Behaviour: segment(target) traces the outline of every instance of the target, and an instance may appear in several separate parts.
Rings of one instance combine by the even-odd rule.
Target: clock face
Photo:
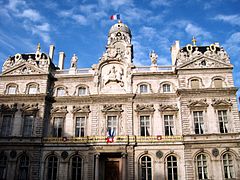
[[[115,49],[118,49],[122,51],[120,52],[124,52],[125,51],[125,47],[123,43],[119,42],[116,42],[114,45]]]

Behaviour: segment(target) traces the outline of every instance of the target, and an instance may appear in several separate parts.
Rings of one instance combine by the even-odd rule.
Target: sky
[[[120,13],[122,21],[131,29],[132,35],[132,41],[134,52],[134,64],[138,66],[148,66],[152,63],[149,58],[149,51],[154,50],[158,55],[158,65],[171,65],[170,47],[178,39],[182,48],[191,42],[193,35],[197,40],[197,45],[203,46],[218,42],[222,45],[231,58],[231,62],[234,66],[234,79],[236,87],[240,87],[240,63],[238,57],[240,53],[240,0],[81,0],[42,0],[38,1],[26,0],[0,0],[0,67],[8,57],[19,53],[31,53],[36,51],[37,44],[41,43],[41,51],[48,53],[50,44],[55,45],[55,50],[54,63],[58,64],[58,53],[63,50],[66,54],[65,65],[65,69],[69,68],[72,55],[75,54],[78,56],[78,68],[90,68],[93,64],[97,64],[105,49],[109,28],[117,22],[109,19],[112,14]]]

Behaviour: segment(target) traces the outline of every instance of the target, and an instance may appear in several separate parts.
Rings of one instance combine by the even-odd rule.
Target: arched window
[[[22,155],[19,160],[19,164],[17,165],[19,165],[18,172],[18,180],[26,180],[30,179],[29,176],[29,157],[25,155]]]
[[[12,84],[8,86],[7,89],[7,93],[5,94],[17,94],[17,86],[18,85]]]
[[[178,179],[177,166],[177,158],[175,156],[171,155],[172,156],[168,156],[167,159],[167,174],[168,180],[176,180]]]
[[[7,156],[3,154],[1,154],[0,157],[0,179],[2,180],[6,180],[7,178]]]
[[[199,154],[201,155],[198,155],[196,159],[198,161],[196,162],[197,168],[197,175],[199,180],[208,179],[208,172],[207,163],[207,159],[205,155],[203,154]]]
[[[143,158],[142,156],[140,160],[141,172],[141,179],[144,180],[152,180],[152,162],[150,157],[148,156],[143,156]]]
[[[46,174],[47,178],[45,179],[50,180],[57,180],[58,163],[58,158],[54,155],[53,155],[49,157],[48,156],[47,163],[47,176]]]
[[[139,86],[140,90],[140,93],[148,93],[148,86],[145,84],[143,84]]]
[[[163,92],[171,92],[171,88],[170,84],[163,84],[162,88],[163,86]]]
[[[72,156],[71,165],[71,180],[81,180],[82,178],[82,158],[78,156],[74,156],[73,158]]]
[[[224,154],[222,160],[224,172],[224,178],[229,179],[235,178],[234,169],[233,163],[233,159],[232,155],[228,154],[230,153],[225,153],[227,154]]]
[[[88,94],[87,93],[87,89],[84,87],[79,87],[78,90],[78,95],[81,96]]]
[[[28,86],[28,94],[37,94],[37,88],[38,88],[37,84],[31,84],[29,85]]]
[[[221,88],[224,86],[222,85],[223,83],[222,79],[218,78],[217,78],[215,79],[214,80],[214,87],[217,88]]]
[[[199,80],[197,79],[192,79],[191,82],[191,88],[194,89],[198,89],[200,87],[199,82]]]
[[[63,87],[59,87],[58,89],[57,87],[57,91],[56,96],[64,96],[65,94],[65,89]]]

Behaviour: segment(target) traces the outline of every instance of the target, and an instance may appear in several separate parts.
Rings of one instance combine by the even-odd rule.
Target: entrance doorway
[[[105,180],[120,180],[119,164],[119,161],[105,161]]]

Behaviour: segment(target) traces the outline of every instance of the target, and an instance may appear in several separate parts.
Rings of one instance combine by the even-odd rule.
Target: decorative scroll
[[[149,105],[143,104],[144,105],[137,104],[136,106],[136,110],[134,111],[139,112],[154,112],[155,111],[154,106],[153,104],[147,104]]]
[[[162,112],[165,111],[178,111],[179,109],[178,110],[177,105],[166,105],[160,104],[160,109],[158,110]]]
[[[72,114],[73,113],[90,113],[90,106],[88,105],[84,105],[86,106],[73,106]]]
[[[67,106],[59,106],[61,107],[56,107],[51,110],[51,113],[64,113],[64,114],[68,113],[67,108]]]
[[[217,107],[231,107],[232,105],[231,100],[229,99],[214,99],[213,98],[212,103],[211,105],[216,108]]]
[[[204,108],[208,107],[208,102],[207,104],[206,99],[202,99],[194,101],[190,100],[188,106],[190,108],[198,108],[199,107]]]
[[[25,111],[38,111],[39,110],[38,105],[38,103],[34,104],[22,104],[22,105],[21,109],[20,107],[21,111],[27,112]]]
[[[110,104],[108,105],[104,105],[102,111],[103,112],[122,112],[123,111],[122,106],[121,104],[115,104],[117,105]]]
[[[12,105],[6,104],[1,104],[0,108],[0,112],[16,112],[17,110],[17,104],[16,103],[14,104],[10,104]]]

